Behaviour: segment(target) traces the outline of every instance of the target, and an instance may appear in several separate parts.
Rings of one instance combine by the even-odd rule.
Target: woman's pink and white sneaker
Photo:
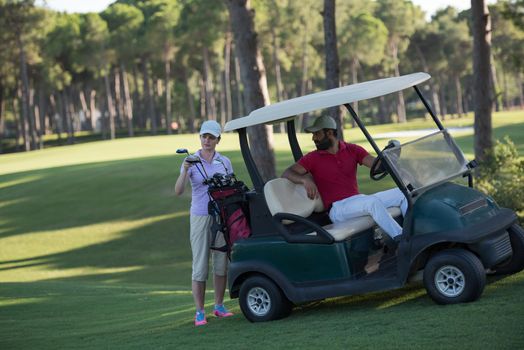
[[[207,324],[207,322],[205,314],[203,311],[197,311],[195,315],[195,326],[201,326]]]
[[[220,318],[233,316],[233,313],[227,310],[224,305],[215,305],[214,310],[213,312],[215,316]]]

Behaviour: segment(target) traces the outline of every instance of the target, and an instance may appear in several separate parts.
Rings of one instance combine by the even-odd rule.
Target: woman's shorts
[[[210,228],[213,222],[212,217],[208,215],[204,216],[190,215],[190,240],[192,252],[192,280],[202,282],[206,281],[208,276],[209,259],[212,236]],[[227,272],[227,253],[214,250],[211,250],[213,269],[213,274],[220,276],[226,276]],[[226,243],[222,234],[217,234],[215,246],[222,246]]]

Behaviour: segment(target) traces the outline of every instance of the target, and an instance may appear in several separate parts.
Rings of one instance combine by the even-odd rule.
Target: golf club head
[[[185,153],[189,155],[189,154],[188,150],[184,148],[179,148],[181,149],[177,149],[176,152],[178,154],[183,154]]]
[[[186,157],[185,161],[192,164],[197,163],[201,163],[201,161],[199,157],[195,155],[188,155],[190,156]]]

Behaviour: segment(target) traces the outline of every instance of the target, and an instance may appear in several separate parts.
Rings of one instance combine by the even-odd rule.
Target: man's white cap
[[[213,120],[208,120],[203,123],[200,130],[200,135],[207,134],[205,133],[210,134],[218,138],[221,134],[221,127],[219,123]]]

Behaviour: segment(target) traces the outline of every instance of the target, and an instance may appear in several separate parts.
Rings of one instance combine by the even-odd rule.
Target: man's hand
[[[297,184],[303,184],[307,192],[308,198],[313,199],[318,198],[319,194],[318,189],[311,174],[307,172],[307,170],[299,164],[296,163],[286,169],[282,175],[282,177],[286,178],[293,182]]]
[[[304,174],[302,182],[306,190],[308,197],[309,198],[313,200],[319,197],[318,189],[311,175],[309,174]]]

